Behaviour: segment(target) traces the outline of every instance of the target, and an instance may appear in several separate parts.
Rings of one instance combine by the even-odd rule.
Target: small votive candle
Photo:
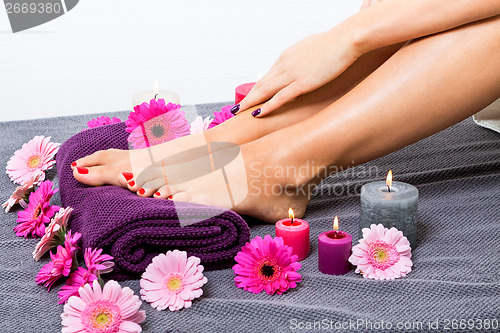
[[[331,275],[342,275],[348,273],[350,270],[350,264],[348,260],[351,254],[352,242],[352,237],[349,233],[338,230],[338,217],[336,216],[334,220],[334,230],[321,233],[318,237],[318,265],[320,272]]]
[[[153,99],[164,99],[166,104],[171,103],[180,104],[180,99],[178,94],[174,92],[165,90],[159,90],[158,85],[158,80],[155,80],[154,85],[154,89],[149,91],[143,91],[135,93],[132,98],[132,108],[145,102],[148,103]]]
[[[292,248],[292,254],[299,256],[298,257],[298,261],[305,259],[309,255],[310,247],[310,230],[308,222],[302,219],[298,219],[294,217],[293,209],[289,208],[289,218],[277,221],[275,225],[276,231],[276,236],[283,238],[284,244]]]
[[[235,104],[239,104],[247,95],[254,86],[256,83],[257,82],[252,82],[250,83],[245,83],[240,85],[236,87],[235,92]]]

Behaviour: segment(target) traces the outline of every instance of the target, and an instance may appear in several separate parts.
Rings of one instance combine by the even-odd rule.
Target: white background
[[[154,79],[159,79],[160,89],[173,90],[179,94],[183,105],[234,100],[234,87],[241,83],[255,81],[260,73],[264,74],[286,47],[313,33],[327,30],[357,11],[362,0],[264,0],[242,1],[219,0],[81,0],[75,8],[57,19],[26,31],[12,34],[5,8],[0,3],[0,121],[4,121],[125,110],[130,110],[132,96],[135,92],[153,88]]]

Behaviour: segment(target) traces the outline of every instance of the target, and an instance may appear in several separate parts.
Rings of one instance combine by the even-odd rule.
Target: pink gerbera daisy
[[[87,284],[79,289],[79,296],[72,296],[64,306],[64,311],[61,316],[63,328],[61,332],[68,333],[86,332],[97,333],[139,333],[143,331],[140,325],[146,318],[145,310],[139,310],[142,303],[138,296],[128,287],[123,288],[114,280],[108,281],[102,289],[97,280],[94,280],[92,285]]]
[[[68,207],[61,209],[55,214],[50,223],[45,229],[45,233],[42,238],[37,244],[33,253],[33,258],[37,261],[49,250],[54,247],[58,245],[62,245],[65,238],[67,224],[73,208]]]
[[[208,117],[203,118],[202,116],[197,116],[190,126],[190,134],[192,134],[202,132],[208,129],[210,125],[214,118]]]
[[[42,237],[45,232],[45,224],[48,223],[59,207],[55,205],[50,205],[50,199],[59,189],[52,189],[53,183],[48,180],[41,183],[39,188],[34,192],[30,194],[28,207],[24,210],[18,212],[18,218],[17,220],[18,224],[14,229],[17,236],[28,237],[36,237],[34,236]]]
[[[254,293],[259,293],[264,290],[271,295],[275,293],[281,294],[290,288],[296,288],[297,282],[301,282],[301,276],[297,271],[301,268],[301,264],[297,260],[297,255],[292,255],[292,248],[285,246],[282,237],[276,237],[273,239],[270,235],[266,235],[263,240],[260,236],[258,236],[245,245],[235,258],[237,264],[233,266],[235,277],[236,286]]]
[[[48,264],[44,265],[37,275],[36,280],[36,284],[43,284],[49,290],[56,281],[63,276],[69,276],[72,267],[75,254],[77,248],[76,244],[81,235],[78,231],[73,237],[71,234],[71,229],[66,236],[64,247],[60,245],[57,248],[57,252],[55,255],[51,252],[50,254],[51,260]]]
[[[349,260],[353,265],[357,266],[356,273],[361,273],[366,278],[385,280],[393,279],[405,276],[411,271],[412,264],[411,255],[411,250],[409,242],[402,232],[393,227],[390,229],[385,228],[382,224],[373,224],[368,228],[362,229],[363,235],[363,239],[359,239],[359,244],[354,247]]]
[[[208,127],[209,129],[216,126],[233,117],[235,116],[230,111],[233,106],[234,105],[227,105],[222,108],[219,112],[214,112],[214,116],[215,118],[210,124]]]
[[[111,118],[106,116],[101,116],[103,117],[98,117],[87,122],[88,129],[89,128],[93,128],[102,126],[115,123],[120,123],[121,121],[122,120],[116,117]]]
[[[173,250],[175,251],[169,251],[165,254],[161,254],[153,258],[152,262],[146,269],[140,281],[141,288],[140,292],[143,300],[150,302],[153,307],[162,310],[168,308],[172,311],[182,309],[183,307],[188,308],[192,305],[192,300],[199,297],[203,294],[202,287],[207,281],[202,272],[204,268],[200,263],[200,259],[191,255],[188,259],[186,251]]]
[[[190,134],[190,126],[185,117],[185,112],[180,110],[180,105],[172,103],[165,104],[164,99],[152,99],[149,104],[143,103],[134,107],[134,112],[131,112],[128,118],[125,122],[127,126],[126,130],[130,133],[127,141],[136,149],[143,148],[152,146],[178,138]]]
[[[92,283],[93,281],[98,279],[98,277],[90,272],[86,269],[82,267],[78,267],[78,269],[70,274],[68,280],[66,281],[66,285],[62,286],[58,294],[59,300],[58,304],[62,304],[66,303],[71,296],[78,296],[78,289],[88,283]]]
[[[45,171],[53,167],[55,163],[53,159],[59,148],[60,144],[56,143],[50,142],[50,137],[45,138],[44,136],[35,136],[33,139],[23,145],[21,149],[17,150],[7,163],[6,171],[10,178],[14,183],[22,185],[26,183],[34,176],[40,174],[44,174]]]
[[[86,248],[84,252],[84,260],[87,268],[91,273],[96,274],[104,274],[112,271],[112,267],[115,265],[111,260],[115,259],[111,256],[106,254],[101,254],[103,250],[99,249]]]
[[[38,174],[32,176],[26,183],[21,186],[18,186],[10,197],[6,202],[1,205],[5,210],[5,212],[9,212],[12,207],[16,204],[20,204],[24,208],[28,207],[27,203],[29,194],[33,191],[35,186],[42,180],[42,174]]]

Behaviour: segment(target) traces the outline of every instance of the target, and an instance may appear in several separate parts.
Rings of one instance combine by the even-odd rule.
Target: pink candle
[[[284,244],[292,248],[292,254],[297,255],[298,257],[298,262],[304,259],[308,256],[310,248],[309,229],[309,225],[307,221],[300,219],[295,219],[293,213],[293,211],[290,207],[289,212],[289,218],[277,221],[275,226],[276,230],[276,236],[283,238]]]
[[[235,90],[235,104],[239,104],[247,95],[256,83],[254,82],[250,82],[252,83],[245,83],[238,86]]]
[[[347,259],[351,256],[352,236],[349,234],[339,230],[333,230],[322,233],[318,236],[318,256],[319,270],[323,273],[333,275],[342,275],[348,273],[350,270],[350,265]],[[338,229],[338,218],[335,216],[334,225],[334,229]]]

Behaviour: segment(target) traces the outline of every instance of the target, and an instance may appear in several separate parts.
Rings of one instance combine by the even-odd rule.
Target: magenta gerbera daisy
[[[53,159],[59,148],[60,144],[56,143],[50,142],[50,137],[36,136],[33,139],[23,145],[21,149],[17,150],[7,163],[6,171],[11,180],[15,183],[22,185],[29,181],[34,176],[40,174],[44,174],[45,171],[52,168],[55,163]]]
[[[271,295],[275,293],[281,294],[290,288],[295,288],[297,283],[301,281],[301,276],[297,271],[301,268],[301,264],[297,260],[297,255],[292,255],[292,248],[285,246],[282,237],[276,237],[273,239],[270,235],[266,235],[263,240],[259,235],[244,246],[240,252],[236,255],[235,260],[237,264],[233,266],[235,277],[236,286],[253,293],[259,293],[264,290]]]
[[[41,183],[38,189],[30,194],[28,207],[23,210],[18,212],[18,218],[17,220],[18,224],[14,229],[17,236],[28,237],[42,237],[45,232],[45,224],[50,222],[50,220],[57,210],[59,210],[59,207],[55,205],[50,206],[50,199],[59,189],[52,189],[53,183],[48,180]]]
[[[233,106],[234,105],[227,105],[222,108],[219,112],[214,112],[214,120],[212,121],[208,127],[209,129],[216,126],[233,117],[235,116],[230,111]]]
[[[64,306],[64,311],[61,315],[63,328],[61,332],[70,333],[84,332],[95,333],[139,333],[143,331],[140,325],[146,318],[145,310],[139,310],[142,302],[139,298],[130,288],[126,287],[122,288],[115,280],[109,280],[102,289],[97,280],[94,280],[92,284],[87,284],[79,289],[79,296],[72,296]]]
[[[42,238],[37,244],[33,253],[33,258],[37,261],[49,250],[54,247],[58,245],[62,245],[65,238],[67,224],[73,208],[67,207],[59,210],[54,216],[45,230],[45,233]]]
[[[134,111],[130,113],[129,118],[125,121],[127,133],[129,133],[128,142],[136,149],[148,147],[172,140],[190,134],[190,126],[185,117],[184,111],[180,110],[180,105],[172,103],[165,104],[164,99],[152,99],[149,104],[143,103],[134,107]]]
[[[377,225],[373,224],[368,228],[362,228],[363,238],[359,240],[359,244],[352,249],[352,254],[349,259],[352,264],[357,266],[356,273],[360,273],[366,278],[382,280],[386,280],[398,278],[404,276],[410,272],[412,267],[411,250],[409,242],[402,232],[395,228],[387,229],[381,224]]]
[[[122,120],[116,117],[111,118],[106,116],[101,116],[103,117],[98,117],[87,122],[88,129],[89,128],[93,128],[102,126],[110,124],[118,123],[122,122],[120,121]]]
[[[56,281],[63,276],[69,276],[73,263],[75,253],[78,248],[76,244],[81,235],[81,234],[77,232],[72,237],[70,229],[66,235],[64,247],[60,245],[57,248],[57,254],[50,253],[51,261],[42,267],[42,268],[37,275],[36,280],[36,284],[43,284],[49,290]]]
[[[78,269],[70,274],[68,280],[66,281],[66,285],[62,286],[58,294],[59,300],[58,304],[63,304],[67,302],[68,299],[72,296],[78,296],[78,289],[88,283],[92,283],[93,281],[98,279],[98,277],[90,272],[86,269],[82,267],[78,267]]]
[[[112,267],[115,265],[111,260],[115,259],[111,256],[106,254],[102,254],[103,249],[98,249],[86,248],[84,252],[84,259],[87,269],[93,274],[104,274],[112,271]]]
[[[162,310],[168,308],[172,311],[190,307],[194,299],[199,297],[203,294],[202,287],[207,281],[202,272],[204,268],[200,263],[200,259],[193,256],[187,257],[186,251],[173,250],[175,251],[169,251],[165,254],[161,254],[153,258],[152,262],[145,270],[140,281],[141,288],[140,292],[143,300],[150,302],[152,307]]]

